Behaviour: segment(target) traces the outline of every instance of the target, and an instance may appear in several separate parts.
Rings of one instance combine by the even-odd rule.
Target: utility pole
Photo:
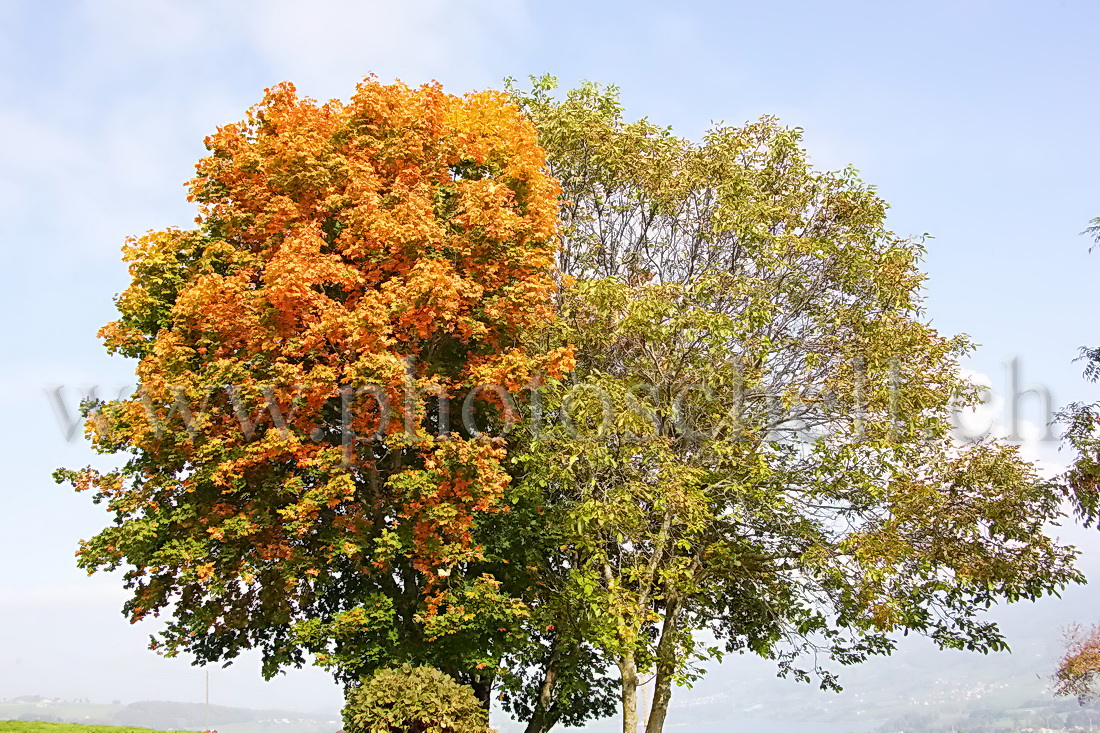
[[[210,729],[210,724],[209,720],[210,716],[209,705],[209,686],[210,688],[209,668],[206,668],[205,673],[205,715],[206,719],[205,730],[209,733]]]

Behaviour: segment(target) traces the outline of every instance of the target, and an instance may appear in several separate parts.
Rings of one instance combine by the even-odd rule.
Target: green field
[[[123,727],[96,725],[87,725],[64,723],[23,721],[0,721],[0,733],[164,733],[149,728]]]

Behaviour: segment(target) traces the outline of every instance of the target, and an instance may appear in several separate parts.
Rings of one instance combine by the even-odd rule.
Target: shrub
[[[406,663],[399,668],[383,669],[363,679],[362,686],[349,691],[343,712],[344,730],[348,733],[492,733],[487,723],[487,714],[470,688],[457,682],[445,674],[431,667],[414,667]]]

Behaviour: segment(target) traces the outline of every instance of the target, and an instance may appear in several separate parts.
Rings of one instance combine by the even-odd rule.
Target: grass
[[[87,725],[67,723],[24,721],[0,721],[0,733],[164,733],[147,728],[106,726],[100,725]]]

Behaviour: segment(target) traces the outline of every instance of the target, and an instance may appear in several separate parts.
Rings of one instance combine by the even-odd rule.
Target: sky
[[[997,394],[987,415],[967,418],[1007,435],[998,414],[1017,398],[1027,453],[1053,472],[1070,459],[1054,440],[1040,441],[1048,418],[1040,394],[1050,394],[1053,407],[1100,397],[1073,360],[1079,347],[1100,342],[1091,318],[1100,304],[1100,255],[1080,233],[1100,211],[1100,146],[1097,142],[1100,5],[1090,0],[1038,3],[971,0],[904,2],[536,2],[519,0],[346,1],[0,0],[0,245],[4,258],[0,305],[6,337],[0,346],[0,444],[6,475],[0,487],[0,699],[28,693],[99,700],[202,700],[204,674],[182,659],[165,660],[144,649],[151,627],[130,627],[118,612],[124,597],[118,576],[85,576],[73,563],[77,540],[91,536],[109,520],[100,507],[49,478],[57,466],[110,465],[77,437],[66,441],[65,420],[46,395],[60,384],[70,415],[81,388],[96,384],[102,396],[132,382],[133,363],[106,354],[94,334],[113,317],[112,299],[128,282],[118,252],[126,237],[193,221],[183,187],[215,126],[239,120],[269,85],[289,79],[308,97],[346,99],[366,74],[418,84],[437,79],[451,93],[501,86],[503,78],[551,73],[567,88],[584,79],[619,85],[628,117],[644,117],[696,139],[714,122],[741,123],[767,114],[805,130],[805,146],[820,169],[854,165],[892,206],[889,224],[898,234],[927,238],[926,316],[943,334],[968,333],[978,345],[965,366]],[[339,704],[340,693],[322,672],[310,668],[263,684],[255,658],[243,658],[233,669],[212,672],[213,700],[226,704],[328,709]],[[1100,552],[1096,538],[1068,529],[1092,566]],[[1068,617],[1048,602],[1043,619]],[[1080,607],[1091,591],[1066,596]]]

